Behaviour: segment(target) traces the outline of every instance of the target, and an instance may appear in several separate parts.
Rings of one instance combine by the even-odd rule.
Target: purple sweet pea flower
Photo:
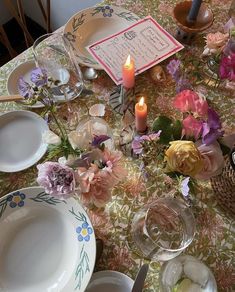
[[[132,148],[134,153],[137,154],[141,154],[143,150],[143,145],[142,145],[144,141],[153,141],[158,140],[161,132],[161,130],[156,133],[152,133],[148,135],[138,136],[136,136],[132,142]]]
[[[181,76],[176,82],[176,92],[177,94],[184,90],[192,90],[192,87],[188,79],[187,79],[183,76]]]
[[[189,183],[190,177],[186,177],[186,178],[182,180],[180,187],[181,193],[182,193],[184,197],[188,197],[189,195],[189,191],[190,189],[188,185]]]
[[[95,147],[99,147],[101,144],[102,143],[110,139],[110,137],[106,135],[95,135],[92,141],[91,145]]]
[[[31,85],[27,82],[26,82],[22,76],[21,76],[18,81],[18,90],[20,94],[20,95],[27,99],[33,97],[33,91]]]
[[[45,163],[37,165],[38,173],[37,183],[44,188],[47,193],[60,199],[65,199],[73,195],[75,187],[75,182],[74,173],[72,169],[66,166],[64,166],[56,162],[45,162]]]
[[[223,136],[224,131],[221,130],[222,125],[221,124],[220,119],[218,115],[213,109],[209,108],[208,111],[208,118],[207,122],[204,122],[202,128],[202,142],[207,145],[209,145],[216,141],[219,137]]]
[[[235,79],[235,54],[230,54],[232,55],[222,57],[219,69],[219,75],[221,79],[227,79],[231,81],[234,81]]]
[[[44,86],[46,84],[48,79],[47,72],[45,69],[41,68],[37,67],[39,68],[35,68],[31,73],[31,81],[38,87]]]
[[[170,61],[167,66],[167,70],[172,77],[173,78],[176,80],[179,78],[180,71],[180,67],[181,63],[180,60],[176,59],[174,59]]]

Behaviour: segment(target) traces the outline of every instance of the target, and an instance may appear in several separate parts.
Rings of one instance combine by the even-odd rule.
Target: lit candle
[[[122,68],[123,86],[126,88],[133,88],[135,83],[135,66],[133,58],[132,60],[129,54],[128,56],[125,63],[123,64]]]
[[[142,133],[146,131],[147,127],[147,106],[145,102],[144,104],[144,97],[141,97],[140,101],[135,105],[135,123],[137,132],[138,132]]]

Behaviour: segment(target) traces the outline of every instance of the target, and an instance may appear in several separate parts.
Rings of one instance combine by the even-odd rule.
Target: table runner
[[[133,214],[146,202],[156,197],[161,197],[172,189],[172,181],[156,167],[152,168],[153,175],[146,183],[142,178],[139,168],[139,161],[126,157],[125,164],[128,171],[128,178],[113,189],[113,199],[104,210],[87,210],[96,232],[96,236],[104,240],[105,248],[101,259],[95,270],[104,270],[108,269],[120,271],[134,278],[141,264],[146,261],[136,253],[130,238],[130,225]],[[220,209],[209,182],[201,183],[196,196],[196,204],[195,213],[197,228],[197,232],[194,240],[184,253],[194,256],[206,263],[214,274],[218,287],[218,291],[235,291],[234,254],[234,222],[227,212]],[[235,100],[232,92],[218,89],[208,85],[208,79],[204,72],[204,65],[201,61],[200,56],[203,50],[204,43],[203,34],[198,34],[193,44],[176,55],[183,62],[184,68],[189,73],[188,77],[195,90],[200,90],[207,98],[209,103],[220,115],[226,133],[235,132]],[[150,124],[155,117],[162,114],[172,117],[176,114],[171,102],[175,94],[175,84],[167,74],[165,81],[159,82],[153,80],[149,70],[136,78],[136,89],[146,96],[150,110],[148,118]],[[78,109],[81,119],[87,115],[86,106],[90,106],[98,102],[107,104],[104,118],[113,130],[117,145],[122,125],[120,115],[114,113],[107,103],[110,94],[116,86],[104,72],[100,72],[99,77],[95,81],[86,83],[86,87],[92,90],[93,94],[89,96],[81,96],[72,103]],[[128,9],[142,17],[150,15],[160,23],[170,34],[175,34],[176,26],[173,21],[172,11],[177,0],[139,0],[133,1],[118,0],[102,2],[105,4],[111,4],[124,7]],[[37,170],[36,165],[24,171],[10,174],[0,172],[0,197],[19,188],[36,185]],[[225,22],[229,19],[228,12],[231,1],[223,0],[223,6],[220,0],[207,0],[206,3],[212,8],[214,15],[214,23],[207,32],[215,32],[222,29]],[[6,86],[9,73],[18,65],[24,61],[32,58],[32,51],[30,48],[0,68],[0,95],[7,94]],[[161,264],[157,262],[150,262],[150,268],[144,291],[159,291],[158,277]],[[0,103],[0,113],[21,108],[17,103]],[[67,105],[63,104],[57,114],[66,124],[67,114]],[[161,65],[165,68],[170,60],[166,60]],[[39,114],[42,110],[36,110]],[[46,160],[46,155],[42,160]]]

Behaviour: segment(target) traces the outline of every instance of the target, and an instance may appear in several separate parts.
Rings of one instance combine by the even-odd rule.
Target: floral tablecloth
[[[140,172],[138,160],[126,157],[125,164],[128,170],[128,177],[114,189],[112,201],[106,206],[105,210],[87,210],[95,229],[97,237],[103,239],[105,245],[103,254],[95,270],[104,270],[108,269],[120,271],[134,278],[140,266],[145,260],[135,252],[130,239],[130,229],[131,219],[136,210],[146,202],[154,198],[163,196],[173,188],[171,180],[156,167],[151,175],[155,178],[145,182]],[[195,215],[197,224],[197,232],[193,243],[186,249],[185,253],[196,257],[205,262],[215,275],[219,291],[235,291],[235,283],[234,256],[235,251],[234,228],[234,222],[227,212],[221,210],[209,183],[200,184],[196,199]],[[185,70],[196,91],[200,91],[206,96],[208,101],[220,114],[224,128],[227,133],[235,132],[235,100],[233,92],[215,88],[208,83],[208,78],[204,73],[204,65],[200,56],[203,50],[204,43],[203,34],[198,34],[192,46],[186,46],[184,50],[178,54],[178,58],[183,62]],[[153,81],[149,70],[136,78],[136,84],[139,91],[146,96],[149,107],[149,124],[158,115],[162,114],[172,117],[176,116],[171,102],[175,94],[175,85],[170,76],[166,75],[166,79],[160,82]],[[120,116],[112,111],[108,104],[109,95],[115,87],[111,79],[103,72],[99,72],[99,76],[95,81],[86,83],[87,87],[94,92],[89,96],[82,96],[73,102],[78,111],[81,118],[87,115],[87,107],[99,102],[106,104],[106,112],[104,118],[112,128],[117,142],[122,128],[122,121]],[[134,1],[116,0],[105,2],[127,8],[142,17],[150,14],[154,18],[166,29],[171,33],[175,34],[176,28],[172,16],[172,10],[177,0],[138,0]],[[37,170],[35,165],[29,169],[16,173],[0,173],[0,197],[12,191],[25,187],[36,185]],[[229,19],[228,12],[231,0],[207,0],[206,3],[212,8],[215,19],[213,24],[208,31],[215,32],[221,29],[224,23]],[[0,68],[0,95],[7,94],[6,84],[9,74],[16,66],[33,56],[30,48]],[[150,268],[144,291],[159,291],[158,284],[159,271],[161,264],[157,262],[150,262]],[[11,103],[0,103],[0,113],[20,108],[19,104]],[[58,115],[66,124],[68,113],[66,103],[59,108]],[[162,63],[164,70],[168,60]]]

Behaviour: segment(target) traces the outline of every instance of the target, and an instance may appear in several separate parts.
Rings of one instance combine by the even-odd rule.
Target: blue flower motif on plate
[[[112,17],[112,14],[114,10],[108,6],[104,6],[103,8],[102,6],[102,12],[104,17]]]
[[[76,232],[78,233],[78,241],[82,242],[83,240],[87,242],[90,240],[90,236],[93,232],[93,230],[86,221],[82,224],[83,225],[76,228]]]
[[[19,207],[23,207],[24,205],[25,194],[22,193],[18,191],[12,194],[7,197],[7,202],[9,202],[9,206],[12,208],[14,208],[18,206]]]

